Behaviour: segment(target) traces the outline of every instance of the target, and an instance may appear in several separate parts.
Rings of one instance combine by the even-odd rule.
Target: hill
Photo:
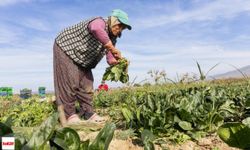
[[[245,76],[246,77],[250,77],[250,65],[237,69],[221,74],[214,75],[213,77],[217,79],[228,78],[241,78]]]

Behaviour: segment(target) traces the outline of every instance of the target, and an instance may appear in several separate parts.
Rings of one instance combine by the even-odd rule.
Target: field
[[[109,126],[104,127],[114,129],[114,133],[104,131],[107,137],[103,138],[111,137],[112,141],[109,145],[109,149],[139,149],[181,149],[185,150],[198,149],[223,150],[238,149],[229,146],[221,140],[217,133],[219,128],[228,123],[236,123],[240,124],[247,121],[250,114],[250,79],[231,79],[229,80],[205,81],[193,82],[161,83],[138,85],[132,85],[122,88],[112,89],[108,91],[96,92],[94,96],[94,105],[97,112],[101,115],[109,117],[109,122],[113,123]],[[27,100],[21,100],[17,94],[12,97],[6,98],[2,97],[0,100],[0,121],[4,122],[11,116],[13,120],[12,125],[13,133],[18,134],[25,135],[26,141],[30,140],[34,131],[39,129],[39,125],[50,116],[53,116],[56,111],[53,101],[53,95],[47,95],[45,101],[41,101],[37,95]],[[84,122],[81,124],[69,127],[78,133],[81,142],[88,140],[93,144],[97,135],[104,126],[101,124],[91,124]],[[250,142],[243,143],[239,142],[235,144],[231,138],[231,146],[242,148],[248,147]],[[54,130],[61,128],[55,116]]]

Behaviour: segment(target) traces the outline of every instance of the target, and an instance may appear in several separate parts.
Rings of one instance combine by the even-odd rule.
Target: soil
[[[213,135],[213,136],[206,137],[201,139],[197,142],[192,141],[188,141],[180,145],[168,144],[170,145],[162,145],[161,147],[157,145],[155,146],[156,148],[156,150],[165,150],[163,149],[170,150],[240,150],[237,148],[229,147],[228,145],[221,140],[220,139],[218,136]]]
[[[179,145],[177,144],[169,143],[171,144],[155,145],[155,150],[238,150],[240,149],[230,147],[225,143],[217,136],[216,135],[212,135],[201,139],[197,142],[192,141],[188,141]],[[109,146],[109,150],[144,150],[142,142],[137,139],[128,138],[126,139],[120,139],[118,134],[122,131],[120,130],[116,130],[113,139],[110,144]],[[90,132],[85,130],[86,131],[78,131],[78,135],[79,134],[82,141],[84,141],[88,139],[90,139],[90,141],[94,140],[97,135],[98,135],[99,131]]]

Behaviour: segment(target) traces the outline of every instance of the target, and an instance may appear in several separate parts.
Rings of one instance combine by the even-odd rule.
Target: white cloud
[[[51,29],[50,24],[51,23],[47,22],[48,21],[40,18],[23,18],[18,22],[22,25],[29,28],[38,30],[43,31],[49,31]]]
[[[45,55],[41,53],[33,53],[30,52],[26,53],[14,55],[7,56],[7,55],[2,56],[1,54],[0,59],[1,61],[0,66],[0,72],[10,72],[14,71],[19,72],[17,71],[24,72],[29,72],[33,71],[35,72],[41,70],[39,71],[46,70],[52,70],[50,69],[52,66],[52,56],[50,55]]]
[[[250,10],[250,1],[242,0],[237,0],[231,1],[231,3],[227,0],[220,0],[218,1],[210,2],[196,8],[192,9],[188,11],[183,11],[178,8],[176,9],[175,14],[171,15],[169,14],[165,14],[159,15],[152,17],[147,17],[147,19],[140,19],[136,21],[135,22],[135,26],[139,29],[146,29],[148,28],[160,26],[168,24],[189,22],[196,21],[212,21],[221,18],[230,18],[234,17],[243,12],[249,12]],[[167,6],[162,6],[162,10],[163,9]]]
[[[245,35],[243,34],[235,37],[231,40],[228,42],[244,42],[249,43],[250,39],[250,35]]]
[[[8,27],[5,25],[0,24],[0,44],[9,44],[17,40],[18,39],[19,39],[20,32],[15,29],[14,30],[9,27]]]
[[[34,0],[1,0],[0,2],[0,6],[4,6],[11,5],[18,3],[29,2]]]
[[[170,50],[173,53],[165,54],[157,53],[149,55],[135,53],[131,51],[124,51],[123,53],[129,58],[131,62],[130,67],[131,71],[131,75],[136,76],[136,74],[144,74],[144,77],[146,77],[146,72],[152,69],[156,69],[157,70],[161,69],[165,69],[168,74],[173,77],[177,74],[175,73],[197,72],[196,61],[203,64],[202,67],[204,70],[208,70],[214,65],[221,62],[221,66],[225,66],[225,64],[233,64],[241,67],[245,66],[249,64],[250,51],[246,51],[238,49],[225,49],[223,46],[214,44],[200,44],[196,43],[192,44],[181,45]],[[224,71],[232,70],[232,67],[223,67],[218,70],[215,70],[214,73],[220,73]],[[140,49],[147,49],[147,45],[144,45],[144,48],[141,44]],[[132,49],[137,49],[131,46]],[[191,41],[187,41],[188,44]],[[167,48],[167,46],[164,47]]]

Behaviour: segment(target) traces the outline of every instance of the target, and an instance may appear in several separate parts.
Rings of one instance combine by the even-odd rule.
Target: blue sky
[[[118,1],[104,0],[0,0],[0,79],[0,86],[12,86],[17,93],[21,88],[30,88],[36,91],[39,86],[46,86],[48,90],[53,90],[53,69],[52,48],[54,39],[63,28],[70,26],[90,17],[98,16],[107,17],[113,9],[119,8],[127,12],[131,23],[133,27],[132,31],[125,30],[122,37],[118,40],[117,47],[122,51],[122,55],[130,60],[129,74],[132,81],[137,76],[135,83],[151,77],[146,73],[150,70],[165,70],[169,78],[175,79],[177,74],[181,75],[185,73],[198,73],[196,65],[197,60],[205,72],[217,63],[221,64],[210,73],[210,75],[226,72],[234,69],[229,64],[239,67],[249,65],[250,51],[250,1],[246,0],[169,0],[165,1],[125,0]],[[95,79],[94,86],[97,87],[107,66],[105,57],[101,62],[93,71]],[[123,86],[119,83],[109,83],[111,87]]]

